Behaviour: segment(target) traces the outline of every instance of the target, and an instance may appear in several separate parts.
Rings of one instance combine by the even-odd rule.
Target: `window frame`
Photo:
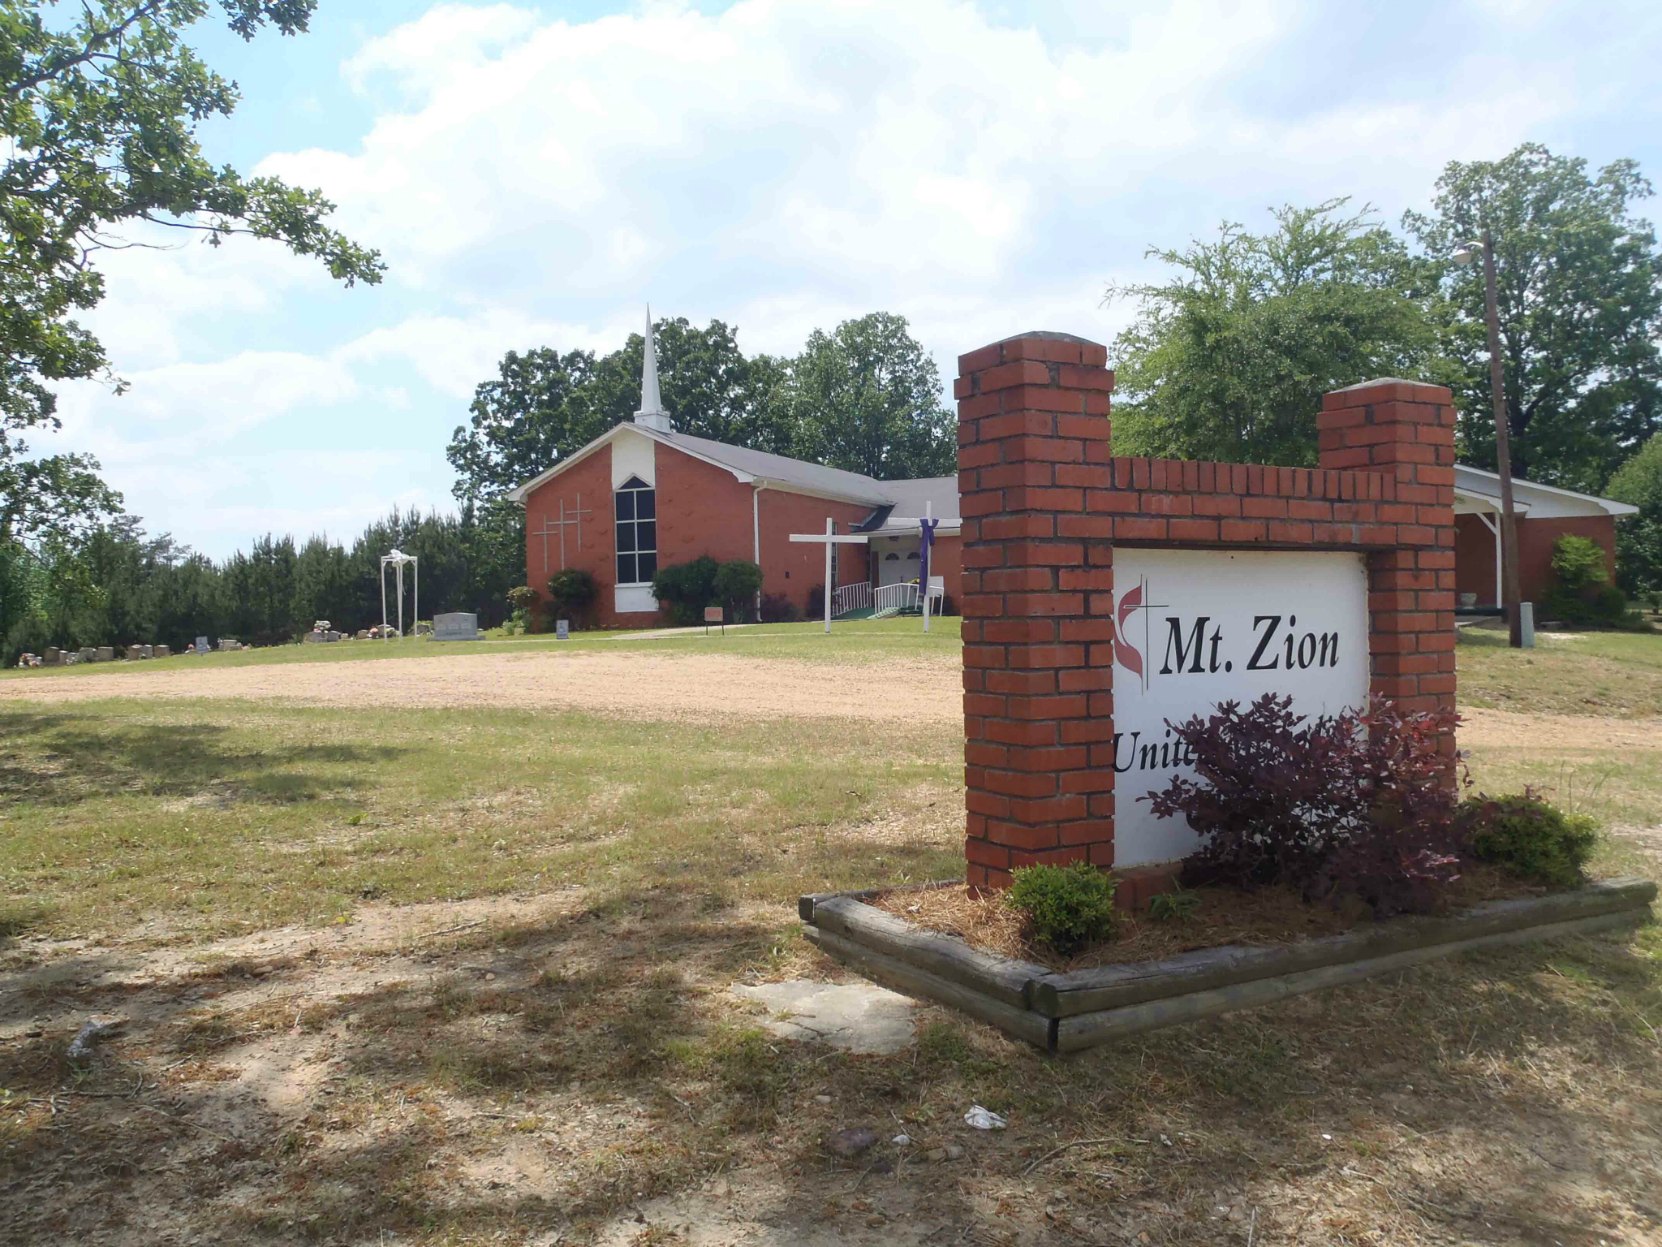
[[[638,475],[632,475],[613,491],[614,505],[614,571],[618,587],[636,587],[650,585],[657,568],[658,547],[657,538],[658,520],[654,487],[641,480]],[[642,558],[651,558],[651,572],[643,580],[640,576]],[[623,571],[626,559],[635,574],[635,579],[624,579]],[[649,529],[650,540],[642,545],[642,526]],[[648,515],[641,515],[643,498]],[[626,530],[630,548],[624,549]],[[626,499],[629,516],[623,516]]]

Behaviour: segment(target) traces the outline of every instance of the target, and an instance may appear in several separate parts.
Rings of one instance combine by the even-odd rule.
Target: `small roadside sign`
[[[570,629],[569,619],[561,619],[557,621],[557,639],[563,641],[569,639]]]
[[[705,606],[704,611],[704,620],[707,634],[711,624],[721,625],[723,636],[725,632],[724,609],[721,605]]]

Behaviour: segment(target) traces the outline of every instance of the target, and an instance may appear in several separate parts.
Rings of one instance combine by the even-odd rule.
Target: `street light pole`
[[[1498,312],[1498,288],[1492,234],[1485,228],[1480,242],[1466,243],[1454,252],[1453,259],[1462,266],[1469,264],[1479,250],[1482,254],[1485,289],[1485,311],[1490,367],[1491,393],[1496,436],[1496,456],[1501,498],[1501,596],[1509,630],[1509,645],[1513,648],[1523,647],[1521,596],[1516,518],[1510,451],[1509,422],[1506,407]]]
[[[1485,228],[1482,239],[1486,296],[1486,313],[1493,409],[1496,431],[1496,455],[1501,497],[1503,603],[1508,623],[1510,648],[1521,648],[1523,644],[1520,575],[1509,435],[1509,420],[1506,406],[1499,326],[1496,266],[1491,233]]]

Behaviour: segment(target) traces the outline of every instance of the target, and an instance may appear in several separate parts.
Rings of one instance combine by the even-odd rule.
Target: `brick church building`
[[[661,621],[651,582],[656,569],[708,555],[719,562],[745,559],[762,567],[764,597],[779,595],[805,617],[819,615],[824,577],[824,545],[791,542],[791,534],[823,534],[830,519],[837,534],[865,537],[864,542],[834,544],[832,614],[846,618],[916,609],[924,591],[949,608],[959,596],[962,558],[958,477],[886,480],[680,433],[662,405],[649,314],[644,351],[641,407],[632,421],[619,424],[510,493],[526,510],[526,583],[545,593],[549,577],[566,567],[588,570],[600,588],[593,615],[601,627],[646,627]],[[1550,585],[1552,545],[1563,532],[1589,537],[1603,546],[1614,568],[1614,522],[1635,509],[1614,501],[1516,480],[1523,597],[1540,602]],[[1466,604],[1492,608],[1499,600],[1498,482],[1493,474],[1460,465],[1455,479],[1457,588]],[[938,521],[929,555],[929,584],[921,584],[924,518]]]

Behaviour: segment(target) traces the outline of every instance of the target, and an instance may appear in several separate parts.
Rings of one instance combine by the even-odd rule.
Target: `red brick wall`
[[[837,522],[837,532],[846,534],[872,514],[872,506],[844,503],[764,488],[760,495],[761,539],[765,594],[782,594],[799,612],[809,612],[809,592],[824,581],[824,547],[817,543],[794,543],[789,540],[792,533],[823,533],[828,516]],[[839,546],[837,574],[839,586],[869,579],[868,546],[844,544]]]
[[[967,862],[972,886],[1003,886],[1017,865],[1075,860],[1113,865],[1113,551],[1115,544],[1360,550],[1368,553],[1371,685],[1409,709],[1453,708],[1453,410],[1447,389],[1399,382],[1374,383],[1328,395],[1318,420],[1322,467],[1303,469],[1112,457],[1109,416],[1112,381],[1103,346],[1065,335],[1036,333],[961,356],[957,385],[962,509]],[[1127,883],[1132,903],[1161,880],[1153,873]]]
[[[1605,550],[1607,567],[1613,577],[1615,568],[1615,517],[1599,516],[1518,519],[1521,593],[1524,600],[1541,603],[1554,584],[1551,562],[1554,546],[1560,536],[1568,534],[1595,540]],[[1496,602],[1494,537],[1476,515],[1457,516],[1457,592],[1476,592],[1479,606],[1492,607]]]
[[[961,533],[938,534],[931,552],[931,577],[942,576],[946,593],[953,611],[959,610],[963,590],[962,579],[963,545]]]
[[[580,550],[576,527],[566,528],[566,566],[588,571],[600,586],[595,605],[595,622],[602,627],[620,626],[613,609],[615,577],[615,540],[611,478],[612,446],[605,445],[530,493],[526,499],[526,581],[545,599],[549,576],[560,570],[560,541],[556,532],[546,537],[547,571],[544,570],[544,538],[538,535],[546,520],[558,519],[562,498],[569,517],[580,505],[590,513],[583,518]]]
[[[754,558],[753,487],[736,479],[731,472],[660,444],[655,451],[659,566],[685,562],[705,553],[719,561]],[[579,494],[590,515],[584,518],[580,551],[574,527],[566,529],[567,565],[590,571],[600,587],[594,621],[601,627],[641,626],[655,621],[654,615],[615,613],[615,544],[611,482],[611,445],[606,445],[532,492],[526,500],[527,582],[545,596],[548,576],[560,568],[558,534],[548,536],[548,572],[543,571],[543,538],[538,534],[548,517],[557,518],[562,498],[570,515],[576,508]],[[871,507],[764,489],[759,496],[764,593],[784,593],[799,610],[806,611],[809,591],[823,580],[823,546],[789,542],[791,532],[822,532],[828,515],[844,534],[871,514]],[[849,545],[840,548],[840,583],[858,582],[868,576],[866,547]]]
[[[1598,543],[1605,550],[1607,572],[1614,578],[1615,564],[1615,519],[1611,515],[1598,516],[1531,519],[1520,519],[1518,526],[1520,555],[1519,564],[1522,598],[1527,601],[1541,602],[1555,583],[1551,562],[1555,544],[1560,536],[1571,535],[1587,538]]]
[[[1477,515],[1464,514],[1456,516],[1456,593],[1476,593],[1478,607],[1492,607],[1496,605],[1495,538]]]

